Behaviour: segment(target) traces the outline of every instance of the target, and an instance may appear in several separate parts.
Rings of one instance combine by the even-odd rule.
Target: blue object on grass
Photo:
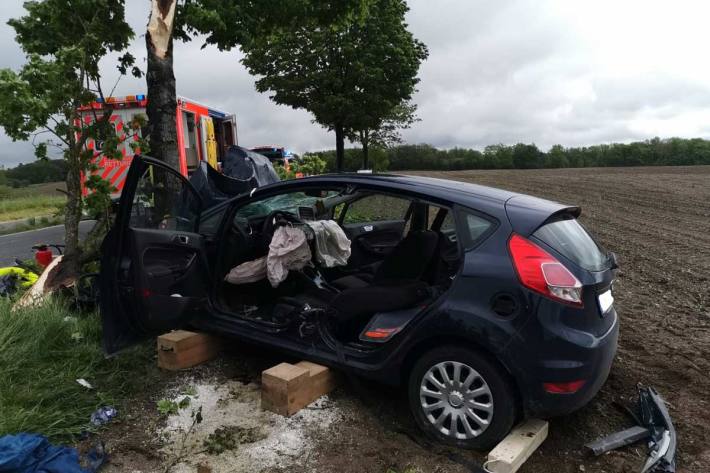
[[[111,421],[117,414],[117,412],[115,408],[111,406],[105,406],[96,410],[91,416],[90,420],[93,425],[98,426],[105,424]]]
[[[84,469],[80,466],[78,453],[76,449],[64,446],[56,446],[51,444],[46,437],[37,434],[22,433],[15,435],[7,435],[0,437],[0,473],[90,473],[91,470]]]

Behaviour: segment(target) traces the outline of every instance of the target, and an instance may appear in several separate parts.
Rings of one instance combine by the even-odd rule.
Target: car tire
[[[514,387],[507,374],[499,364],[481,353],[456,346],[448,346],[435,349],[425,353],[414,364],[408,380],[408,395],[411,410],[418,425],[433,440],[459,448],[481,450],[491,449],[509,433],[517,416],[517,405]],[[449,378],[443,378],[444,371]],[[442,422],[437,426],[436,421]]]

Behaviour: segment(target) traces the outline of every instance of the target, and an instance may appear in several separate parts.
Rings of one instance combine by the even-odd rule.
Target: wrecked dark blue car
[[[473,184],[411,176],[348,174],[310,177],[262,186],[209,208],[187,180],[158,161],[139,157],[133,160],[114,227],[104,242],[101,281],[105,350],[111,354],[140,340],[186,325],[271,348],[407,390],[412,412],[419,426],[438,441],[466,448],[489,448],[505,436],[520,416],[553,416],[568,413],[585,405],[599,390],[607,376],[617,347],[618,319],[611,296],[616,266],[614,255],[603,250],[579,223],[580,208]],[[334,221],[351,242],[346,264],[328,267],[315,260],[292,272],[276,287],[258,276],[238,285],[224,280],[234,267],[266,257],[272,237],[282,225],[300,229],[321,220]]]

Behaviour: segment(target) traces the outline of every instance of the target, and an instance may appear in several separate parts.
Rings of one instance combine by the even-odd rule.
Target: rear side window
[[[460,211],[460,219],[462,227],[461,235],[463,239],[464,247],[467,249],[474,247],[489,235],[496,225],[494,221],[472,212],[462,209]]]
[[[465,217],[466,227],[469,233],[470,240],[473,242],[477,241],[492,227],[492,223],[488,220],[476,215],[469,213],[464,213]]]
[[[536,231],[533,236],[545,243],[563,255],[583,268],[592,271],[600,271],[609,267],[609,261],[607,256],[576,219],[571,218],[556,221],[546,224]]]

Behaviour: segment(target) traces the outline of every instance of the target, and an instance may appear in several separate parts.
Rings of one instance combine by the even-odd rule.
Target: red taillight
[[[511,256],[520,281],[525,287],[551,298],[582,307],[582,284],[563,264],[538,246],[515,233],[510,239],[508,245]]]
[[[544,383],[543,384],[544,389],[549,393],[554,394],[572,394],[578,391],[583,387],[587,380],[575,380],[577,381],[566,382]]]

